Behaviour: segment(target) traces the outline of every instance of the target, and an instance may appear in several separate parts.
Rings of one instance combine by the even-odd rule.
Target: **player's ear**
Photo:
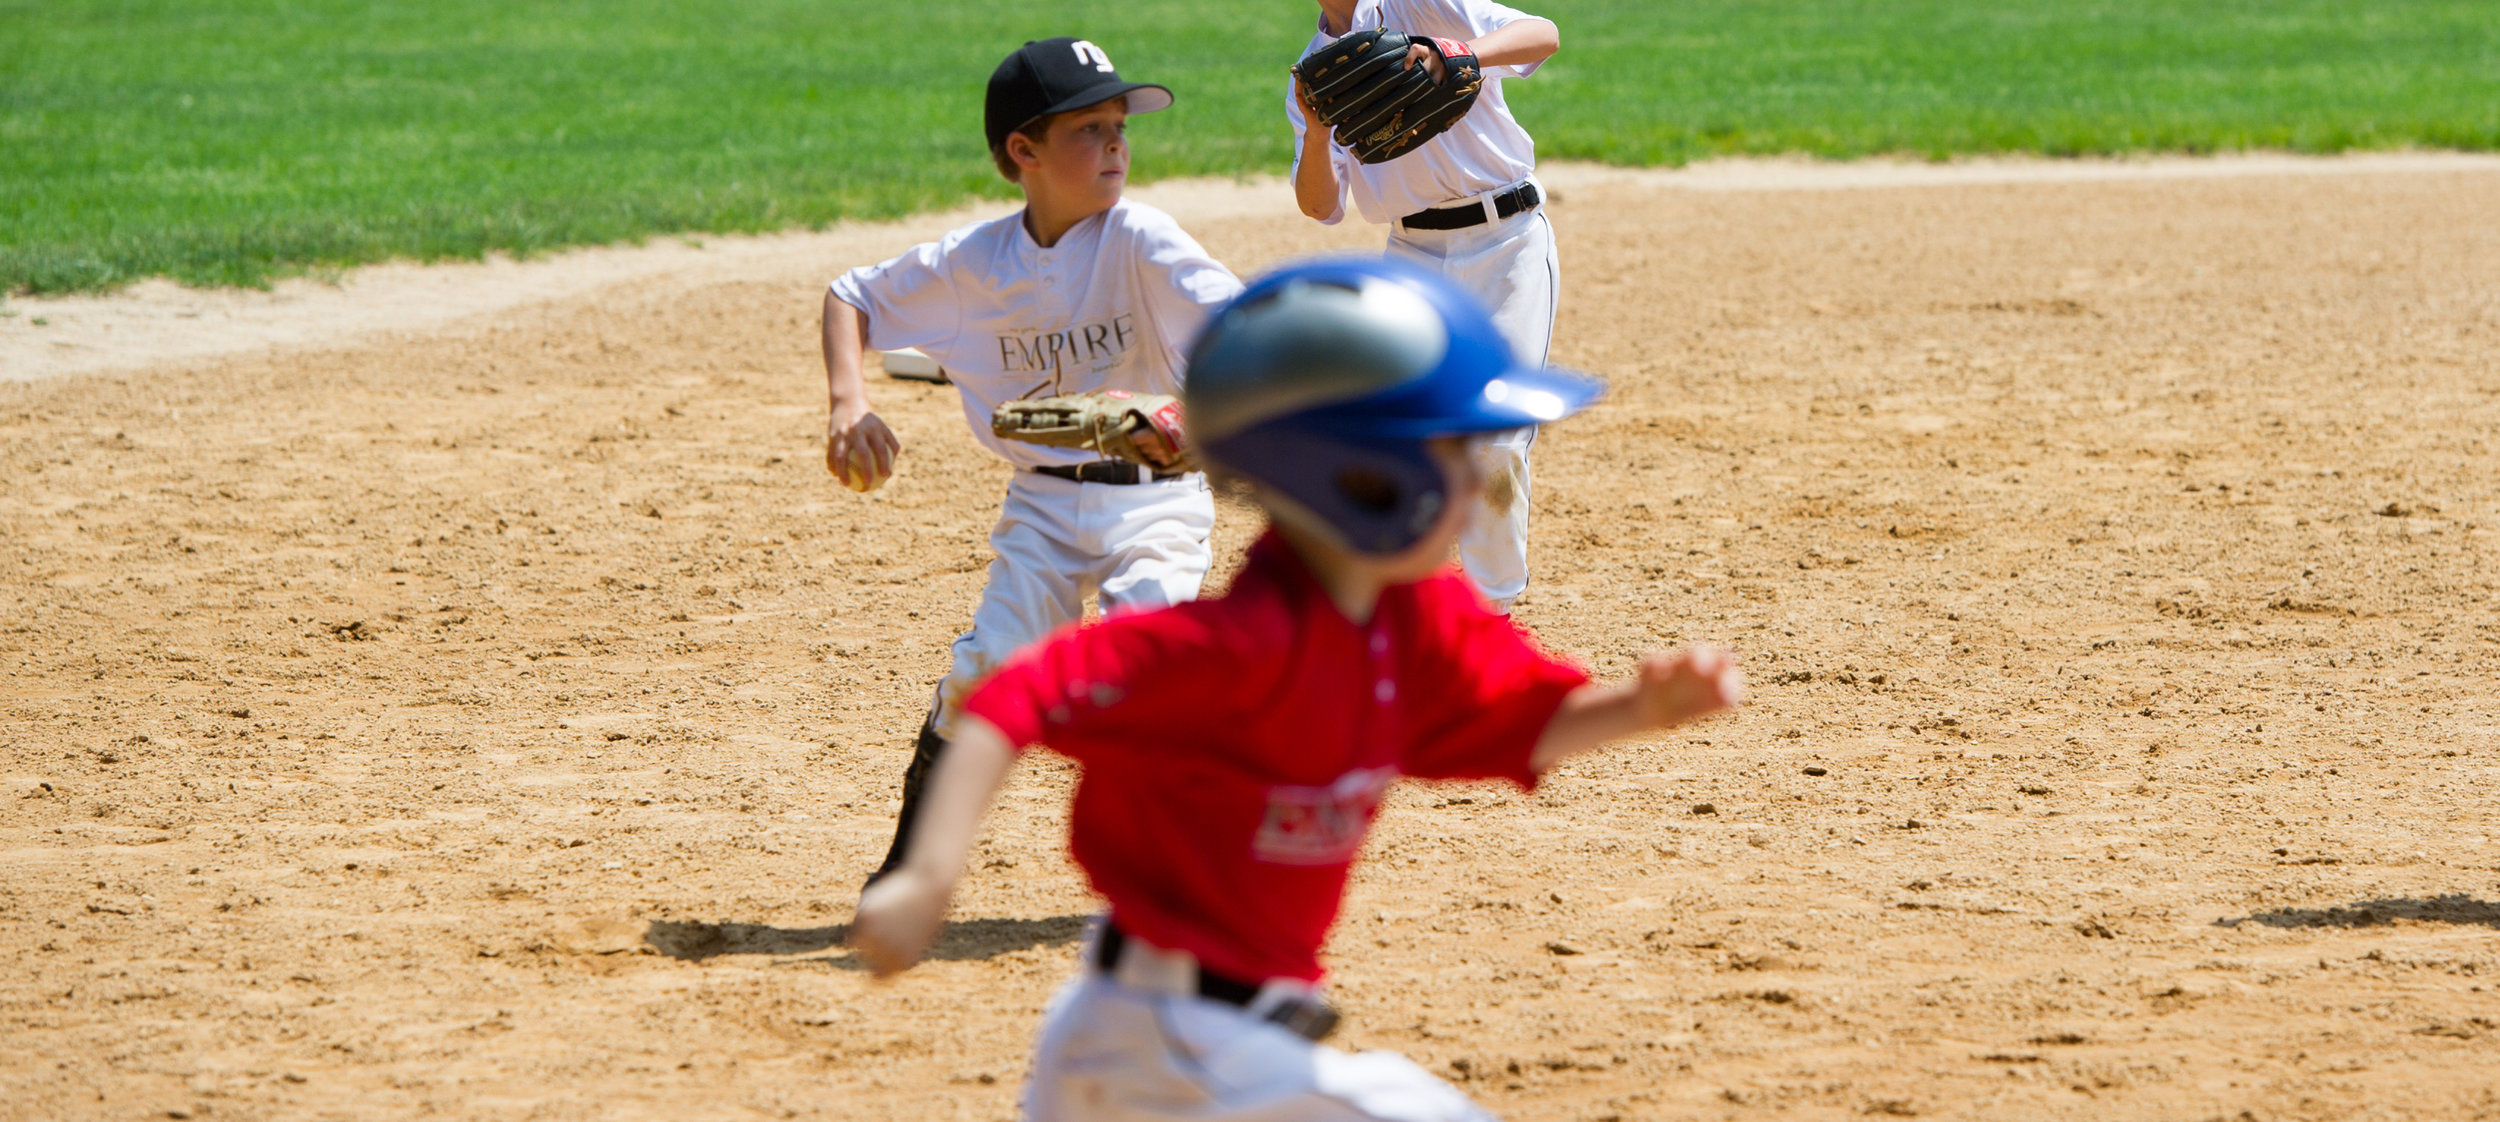
[[[1037,143],[1032,136],[1022,131],[1008,133],[1004,147],[1009,160],[1020,170],[1029,171],[1037,167],[1040,160]]]

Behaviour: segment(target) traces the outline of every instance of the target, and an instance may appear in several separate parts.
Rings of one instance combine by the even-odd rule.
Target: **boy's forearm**
[[[864,407],[866,397],[864,367],[866,324],[865,313],[829,292],[825,299],[822,336],[824,358],[827,374],[829,400],[837,408],[847,403]]]
[[[1573,755],[1642,731],[1669,728],[1733,709],[1744,703],[1744,677],[1732,653],[1711,646],[1699,645],[1670,654],[1653,654],[1642,659],[1635,679],[1618,685],[1585,684],[1568,695],[1549,722],[1532,754],[1532,766],[1539,772]]]
[[[1559,30],[1555,24],[1540,17],[1517,20],[1469,43],[1481,66],[1524,66],[1542,62],[1559,50]]]
[[[937,761],[924,792],[908,843],[908,855],[901,867],[872,881],[863,893],[850,930],[850,941],[865,965],[883,979],[907,970],[923,957],[942,929],[951,898],[982,817],[1016,757],[997,728],[980,718],[964,716]]]
[[[1649,728],[1635,691],[1631,686],[1590,683],[1571,692],[1549,721],[1534,750],[1531,762],[1532,769],[1541,773],[1568,758]]]
[[[921,802],[908,847],[905,868],[935,884],[952,885],[960,876],[981,821],[995,795],[1017,760],[1016,754],[997,727],[977,716],[962,714],[955,720],[955,733],[938,759]]]
[[[1328,128],[1315,123],[1306,130],[1302,153],[1294,173],[1294,186],[1298,207],[1308,217],[1324,221],[1335,214],[1340,204],[1341,189],[1334,172]]]

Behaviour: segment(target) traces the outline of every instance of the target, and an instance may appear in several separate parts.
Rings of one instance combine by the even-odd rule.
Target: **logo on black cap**
[[[1130,114],[1158,111],[1173,103],[1171,92],[1162,85],[1121,81],[1107,53],[1091,41],[1062,37],[1026,43],[1002,62],[988,82],[985,104],[985,130],[989,144],[996,149],[1014,129],[1042,116],[1083,108],[1125,96]]]

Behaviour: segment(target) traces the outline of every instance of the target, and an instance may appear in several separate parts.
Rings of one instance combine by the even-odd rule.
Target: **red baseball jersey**
[[[1582,669],[1540,651],[1504,617],[1489,611],[1456,569],[1385,591],[1370,622],[1357,626],[1339,612],[1293,550],[1272,533],[1255,544],[1227,595],[1065,630],[1016,656],[970,696],[965,709],[995,724],[1014,745],[1046,745],[1082,765],[1071,814],[1071,851],[1124,930],[1149,943],[1194,954],[1207,969],[1241,979],[1321,978],[1320,950],[1339,909],[1350,870],[1387,785],[1401,775],[1429,779],[1502,778],[1533,788],[1533,748],[1566,695],[1589,680]]]

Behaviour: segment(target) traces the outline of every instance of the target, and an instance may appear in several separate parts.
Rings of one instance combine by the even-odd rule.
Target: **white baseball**
[[[853,491],[864,494],[881,488],[889,476],[876,472],[873,456],[854,454],[847,458],[846,469],[841,480]]]

